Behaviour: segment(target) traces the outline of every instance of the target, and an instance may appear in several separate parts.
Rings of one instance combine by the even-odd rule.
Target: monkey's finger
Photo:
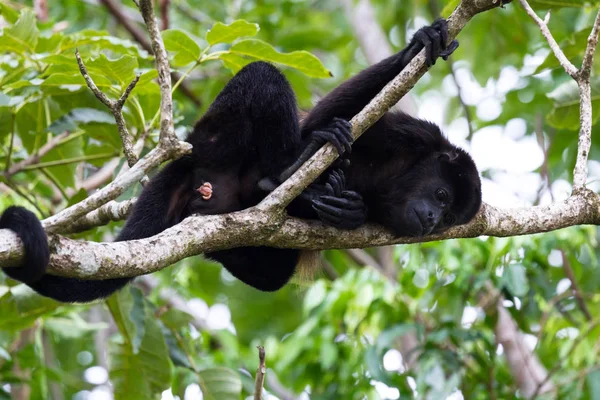
[[[429,54],[432,61],[432,65],[434,65],[441,52],[441,37],[437,30],[433,29],[426,29],[426,33],[430,39]]]
[[[335,191],[331,184],[329,183],[325,183],[326,193],[333,196],[335,195]]]
[[[348,210],[359,210],[364,209],[364,205],[362,201],[350,200],[343,198],[328,196],[320,196],[318,200],[314,200],[328,205]]]
[[[448,31],[447,22],[444,18],[439,18],[431,25],[437,29],[441,37],[442,50],[447,48],[448,35]]]
[[[362,207],[355,209],[347,209],[334,206],[323,202],[319,200],[313,200],[312,205],[313,209],[326,213],[333,216],[339,217],[343,217],[354,218],[364,214],[364,210]]]
[[[339,174],[338,176],[334,170],[330,175],[328,181],[333,191],[333,195],[337,197],[341,197],[341,192],[344,188],[342,185],[342,183],[339,178]]]
[[[348,142],[353,143],[354,141],[354,137],[351,132],[352,126],[350,122],[340,118],[334,118],[334,125],[341,129],[342,134],[343,132],[344,137]]]
[[[358,200],[363,201],[363,198],[361,194],[355,191],[347,190],[345,190],[341,192],[342,197],[354,200]]]
[[[366,220],[366,215],[362,212],[358,211],[348,212],[343,212],[339,215],[334,215],[326,211],[324,212],[315,207],[315,210],[321,221],[327,224],[340,229],[354,229],[358,227],[363,224]]]
[[[330,214],[320,212],[320,211],[315,209],[320,220],[327,225],[332,226],[337,228],[341,223],[342,222],[341,218],[329,215]]]
[[[323,140],[332,144],[336,149],[338,153],[338,155],[342,155],[344,152],[344,147],[335,134],[325,131],[314,131],[313,134],[322,140]]]
[[[345,178],[345,174],[343,170],[339,168],[338,168],[331,170],[331,173],[335,178],[341,185],[345,185],[346,180]]]
[[[335,122],[345,126],[348,130],[351,130],[352,126],[352,124],[347,120],[342,118],[336,117],[332,118]]]
[[[459,47],[459,43],[457,40],[453,40],[447,48],[447,49],[441,52],[440,54],[444,60],[447,60],[450,55]]]
[[[433,61],[430,56],[431,43],[430,45],[431,40],[426,33],[425,33],[423,29],[421,29],[416,32],[414,36],[413,41],[420,43],[422,49],[424,47],[426,51],[425,53],[426,57],[425,62],[427,67],[431,66]]]
[[[332,131],[336,131],[337,135],[336,137],[343,146],[347,154],[350,154],[352,150],[352,136],[350,133],[348,137],[348,132],[336,127],[337,128],[332,128]]]

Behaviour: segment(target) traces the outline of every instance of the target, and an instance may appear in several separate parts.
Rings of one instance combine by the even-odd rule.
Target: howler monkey
[[[435,124],[400,113],[388,112],[353,144],[348,121],[356,114],[425,47],[427,65],[431,66],[439,56],[446,58],[458,45],[456,40],[447,45],[447,22],[441,19],[418,31],[404,50],[366,69],[331,92],[299,124],[295,96],[285,77],[273,66],[264,62],[251,63],[238,72],[224,88],[187,138],[193,146],[192,153],[168,164],[145,187],[117,240],[122,241],[150,237],[178,223],[191,214],[219,214],[243,209],[256,204],[326,142],[331,142],[350,163],[345,172],[332,168],[304,191],[288,208],[290,215],[320,220],[329,225],[343,229],[353,229],[367,221],[379,223],[398,235],[419,236],[442,231],[451,226],[468,222],[477,212],[481,203],[480,179],[474,162],[466,152],[450,143]],[[65,302],[83,302],[105,297],[127,284],[131,279],[82,280],[45,274],[49,258],[47,240],[39,222],[31,212],[19,207],[9,207],[0,218],[0,228],[12,229],[22,240],[25,250],[24,265],[19,268],[4,268],[6,274],[25,283],[41,294]],[[222,263],[235,277],[260,290],[273,291],[282,288],[294,273],[300,254],[299,250],[262,247],[244,247],[215,252],[207,256]]]

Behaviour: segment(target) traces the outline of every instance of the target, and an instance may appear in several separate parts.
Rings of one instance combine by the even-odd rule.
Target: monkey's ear
[[[448,151],[450,152],[443,152],[438,154],[437,159],[441,162],[451,162],[457,159],[458,158],[458,154],[457,153],[453,151]]]

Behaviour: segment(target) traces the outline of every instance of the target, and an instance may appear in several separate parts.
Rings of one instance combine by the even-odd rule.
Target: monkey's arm
[[[328,125],[333,118],[351,119],[367,105],[382,89],[389,82],[403,70],[406,66],[422,49],[426,47],[426,63],[429,67],[434,64],[437,58],[441,56],[446,58],[458,47],[458,42],[454,41],[447,45],[448,34],[447,21],[438,18],[432,25],[420,29],[415,34],[407,47],[394,55],[364,70],[354,77],[340,85],[320,101],[303,122],[302,127],[302,136]]]

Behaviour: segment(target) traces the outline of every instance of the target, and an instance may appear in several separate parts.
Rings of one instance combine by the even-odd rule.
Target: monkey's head
[[[467,152],[451,144],[447,149],[432,152],[425,156],[418,159],[415,164],[393,177],[385,194],[387,209],[379,218],[379,222],[386,226],[399,236],[421,236],[442,232],[453,226],[467,223],[475,216],[481,205],[481,183],[477,169],[474,162]]]

